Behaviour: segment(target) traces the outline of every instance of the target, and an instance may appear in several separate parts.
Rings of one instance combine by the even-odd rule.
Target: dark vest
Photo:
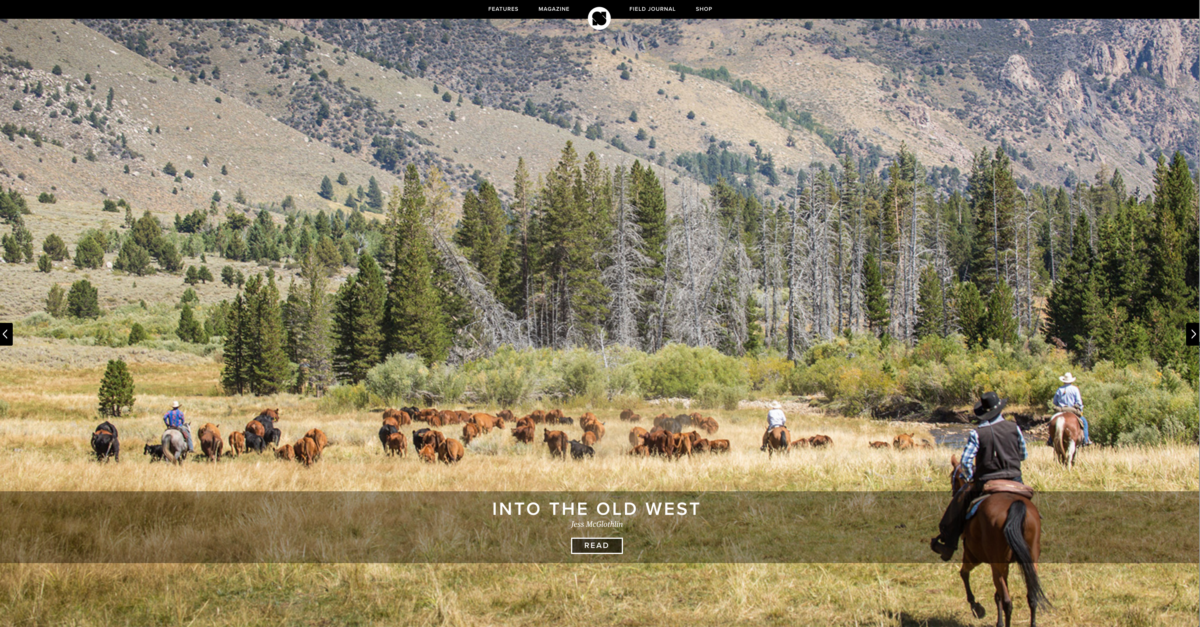
[[[1018,426],[1013,421],[1003,420],[992,425],[979,427],[976,430],[979,441],[979,447],[975,461],[974,481],[984,481],[995,479],[1012,479],[1021,475],[1021,436]]]

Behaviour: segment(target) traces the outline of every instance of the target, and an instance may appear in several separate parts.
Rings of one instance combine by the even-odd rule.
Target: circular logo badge
[[[601,7],[595,7],[589,13],[589,24],[593,29],[598,31],[606,29],[610,22],[610,15],[608,9]]]

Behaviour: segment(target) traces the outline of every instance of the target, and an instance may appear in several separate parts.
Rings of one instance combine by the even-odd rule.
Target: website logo
[[[600,7],[595,7],[589,13],[589,25],[594,29],[598,31],[606,29],[610,23],[611,19],[609,12],[606,8]]]

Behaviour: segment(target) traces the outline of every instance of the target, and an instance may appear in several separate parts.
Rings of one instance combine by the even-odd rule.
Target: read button
[[[623,538],[572,538],[571,543],[571,554],[623,554]]]

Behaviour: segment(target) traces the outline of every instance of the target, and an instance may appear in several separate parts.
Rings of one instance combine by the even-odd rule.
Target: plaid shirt
[[[979,447],[978,431],[972,430],[969,435],[968,440],[961,457],[961,466],[963,474],[968,483],[973,477],[975,469],[975,460]],[[1018,426],[1018,433],[1020,436],[1020,444],[1021,460],[1027,459],[1027,450],[1025,440]],[[989,422],[980,423],[979,427],[995,424],[1004,420],[1003,415],[999,415]]]
[[[164,415],[164,422],[168,428],[178,428],[184,426],[184,414],[178,409],[173,409]]]

